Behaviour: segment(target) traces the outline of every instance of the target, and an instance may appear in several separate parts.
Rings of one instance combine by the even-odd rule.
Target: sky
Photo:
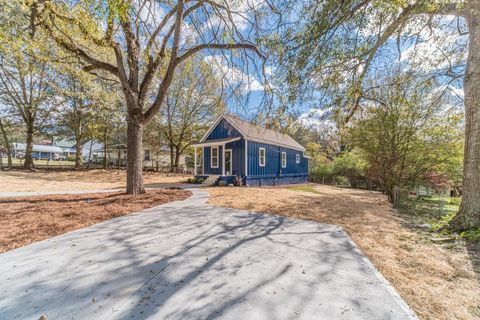
[[[454,73],[459,74],[463,72],[465,56],[465,45],[467,41],[467,35],[458,36],[458,29],[465,29],[464,22],[459,22],[452,17],[436,17],[432,28],[418,29],[417,25],[412,23],[405,27],[401,45],[397,47],[396,39],[390,39],[379,52],[374,61],[373,68],[377,65],[388,64],[397,64],[407,69],[412,67],[424,73],[431,73],[448,68],[452,64]],[[203,60],[211,65],[223,79],[225,87],[230,91],[227,100],[230,112],[236,113],[248,119],[257,114],[265,101],[264,75],[272,83],[277,76],[275,72],[276,67],[271,60],[266,60],[264,73],[262,69],[262,62],[255,54],[238,52],[221,52],[213,50],[203,52]],[[184,31],[181,46],[183,50],[200,43],[207,43],[212,41],[214,35],[226,42],[255,41],[258,36],[268,35],[269,29],[274,30],[275,23],[278,16],[271,13],[262,15],[257,13],[268,13],[269,9],[264,0],[229,0],[229,4],[233,12],[232,17],[233,24],[227,20],[223,20],[216,16],[209,18],[201,12],[184,21],[183,27]],[[142,8],[140,15],[143,20],[156,26],[169,9],[159,5],[152,0],[150,9]],[[304,103],[300,101],[290,108],[304,119],[312,115],[311,120],[324,117],[325,113],[312,108],[312,103]],[[449,88],[452,94],[461,99],[463,95],[462,81],[456,81],[444,86]],[[416,32],[420,33],[420,37],[414,38],[408,36]],[[278,99],[273,99],[274,105],[278,105]],[[376,31],[375,26],[366,29]],[[445,52],[452,52],[451,48],[455,48],[452,55]],[[273,86],[274,90],[280,89]],[[170,19],[170,25],[174,19]]]

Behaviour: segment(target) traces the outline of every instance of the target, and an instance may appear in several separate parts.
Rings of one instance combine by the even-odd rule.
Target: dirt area
[[[0,192],[27,192],[50,191],[81,190],[88,190],[118,188],[124,188],[126,179],[126,172],[122,170],[58,171],[45,171],[41,170],[33,172],[21,171],[14,170],[12,171],[0,171]],[[162,184],[184,182],[189,176],[150,172],[144,172],[144,182],[146,187],[153,187]]]
[[[462,242],[454,244],[443,244],[433,243],[429,240],[430,236],[427,232],[415,229],[391,209],[385,197],[379,193],[352,189],[346,189],[319,185],[314,187],[290,189],[284,188],[208,188],[211,204],[255,211],[278,214],[295,218],[312,220],[327,223],[341,225],[373,263],[393,285],[418,316],[423,319],[480,319],[480,253],[477,245],[468,245]]]
[[[128,195],[121,193],[108,193],[73,195],[65,195],[7,198],[0,198],[0,253],[38,241],[53,237],[67,232],[92,225],[102,221],[173,201],[186,199],[191,195],[191,191],[162,189],[160,190],[150,190],[145,194],[137,196]]]

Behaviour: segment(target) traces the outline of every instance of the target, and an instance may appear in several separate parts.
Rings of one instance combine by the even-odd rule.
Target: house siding
[[[229,123],[224,119],[222,119],[217,125],[207,138],[206,141],[214,139],[219,139],[231,137],[241,137],[241,134]]]
[[[240,175],[242,178],[245,174],[245,164],[244,166],[245,160],[245,141],[246,140],[242,139],[237,141],[226,144],[226,149],[232,149],[232,175]]]
[[[251,141],[248,141],[248,175],[246,181],[247,185],[268,185],[294,183],[303,183],[308,181],[308,159],[303,157],[303,152],[291,149],[273,145]],[[259,165],[259,152],[260,148],[265,148],[266,159],[265,160],[265,166],[263,167]],[[287,156],[287,164],[286,168],[281,168],[281,156],[282,152],[286,152]],[[296,154],[300,154],[300,163],[296,164]]]
[[[218,168],[212,168],[211,165],[211,147],[204,147],[203,152],[204,174],[211,174],[220,175],[222,174],[223,154],[223,147],[219,145],[219,149]]]
[[[217,139],[241,137],[240,140],[225,144],[225,149],[232,149],[232,175],[238,175],[242,177],[244,184],[251,185],[268,185],[298,183],[303,183],[308,181],[308,159],[303,157],[303,152],[270,144],[248,140],[248,146],[247,157],[245,157],[245,140],[240,133],[227,120],[222,119],[210,133],[205,141]],[[204,175],[221,175],[223,163],[223,146],[219,146],[219,168],[211,168],[211,147],[204,147],[203,150]],[[259,164],[259,148],[265,148],[266,159],[263,168]],[[282,152],[286,152],[287,156],[287,164],[286,168],[281,168],[281,156]],[[296,155],[300,154],[300,163],[296,164]],[[247,176],[245,176],[245,158],[247,158]]]

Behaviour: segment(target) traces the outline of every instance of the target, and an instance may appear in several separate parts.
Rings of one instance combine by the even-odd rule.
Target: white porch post
[[[222,176],[225,176],[225,144],[223,144],[222,151]]]
[[[245,176],[249,175],[248,174],[248,140],[245,139]]]
[[[194,175],[197,175],[197,147],[194,147]]]

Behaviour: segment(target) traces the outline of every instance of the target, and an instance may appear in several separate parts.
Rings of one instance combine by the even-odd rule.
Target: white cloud
[[[214,56],[210,55],[205,57],[204,60],[215,68],[219,75],[223,77],[226,84],[230,86],[235,88],[240,87],[244,92],[253,91],[262,91],[265,89],[262,83],[259,82],[255,76],[251,75],[245,73],[237,67],[229,66],[225,60],[222,56]]]
[[[314,128],[323,129],[336,130],[336,124],[331,115],[331,110],[325,109],[314,108],[309,111],[304,113],[300,116],[298,120],[302,125]]]
[[[141,3],[137,3],[136,6],[137,6],[137,10],[140,10],[139,15],[141,20],[146,23],[149,24],[157,26],[166,14],[165,10],[161,7],[159,3],[155,2],[156,1],[146,2],[143,6],[139,6],[144,2],[142,1]]]

